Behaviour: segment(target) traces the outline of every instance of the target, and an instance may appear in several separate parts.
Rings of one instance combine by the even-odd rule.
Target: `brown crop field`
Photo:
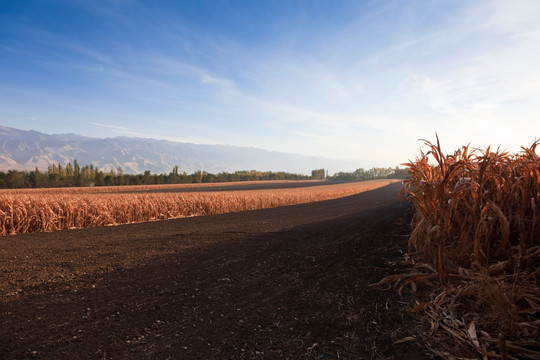
[[[260,180],[256,181],[226,182],[198,183],[176,184],[140,185],[103,186],[79,187],[49,188],[2,189],[0,189],[0,194],[6,193],[13,194],[44,193],[55,194],[77,194],[100,193],[121,193],[144,192],[176,192],[203,191],[206,189],[219,189],[222,191],[228,190],[255,189],[265,189],[288,188],[305,187],[328,184],[328,182],[323,180]]]
[[[364,182],[333,184],[325,182],[262,182],[257,184],[253,182],[192,185],[174,185],[128,186],[97,188],[73,188],[6,190],[0,192],[0,235],[9,235],[47,231],[115,225],[175,218],[243,211],[290,205],[331,199],[355,194],[387,185],[398,180],[374,180]],[[234,191],[205,191],[193,192],[188,190],[205,189],[236,190]],[[269,185],[269,189],[256,190],[262,185]],[[243,187],[256,189],[242,191]]]

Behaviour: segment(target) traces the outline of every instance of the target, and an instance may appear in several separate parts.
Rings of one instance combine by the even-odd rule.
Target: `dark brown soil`
[[[393,292],[383,292],[368,286],[389,274],[405,271],[398,263],[406,247],[410,216],[408,204],[398,201],[399,184],[340,199],[294,206],[213,216],[197,217],[123,226],[0,237],[0,359],[44,358],[48,359],[427,359],[415,339],[394,345],[395,341],[417,335],[416,322],[406,311],[408,298],[402,298]]]

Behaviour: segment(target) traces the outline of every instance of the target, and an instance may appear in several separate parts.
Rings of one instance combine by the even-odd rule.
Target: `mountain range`
[[[31,130],[23,130],[0,126],[0,171],[17,170],[46,170],[51,163],[65,164],[76,159],[80,165],[92,165],[106,172],[121,168],[124,173],[135,174],[148,170],[156,174],[171,172],[174,166],[178,166],[180,172],[192,173],[200,169],[209,173],[230,172],[242,170],[277,171],[306,174],[310,174],[313,169],[325,168],[331,173],[341,171],[351,171],[363,167],[381,166],[379,162],[331,159],[320,157],[312,157],[253,148],[224,145],[207,145],[142,138],[121,137],[107,138],[95,138],[72,134],[58,134],[50,135]]]

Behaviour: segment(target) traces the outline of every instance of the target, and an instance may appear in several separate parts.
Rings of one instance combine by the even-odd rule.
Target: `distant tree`
[[[331,179],[335,180],[348,181],[363,181],[375,179],[388,178],[396,178],[396,170],[390,167],[386,168],[375,167],[368,170],[361,168],[358,169],[353,172],[340,172],[333,175]]]
[[[149,170],[145,170],[144,173],[142,181],[143,184],[150,184],[152,183],[152,179],[151,172]]]
[[[326,173],[324,169],[318,169],[316,170],[312,170],[311,177],[311,178],[316,180],[325,178],[325,175]]]
[[[74,159],[74,166],[73,164],[74,170],[74,175],[76,176],[80,174],[80,167],[76,159]]]
[[[104,186],[105,184],[105,176],[103,172],[104,171],[99,171],[96,167],[94,170],[94,182],[95,186]]]
[[[81,167],[75,158],[72,164],[67,162],[65,166],[59,163],[53,163],[49,165],[46,173],[41,172],[37,167],[34,171],[23,171],[11,170],[6,173],[0,171],[0,188],[35,187],[97,186],[153,184],[164,184],[185,183],[245,181],[264,180],[296,180],[309,179],[309,176],[292,173],[250,170],[231,173],[225,172],[214,174],[199,170],[192,174],[180,173],[178,166],[173,167],[172,172],[168,174],[152,174],[148,170],[141,174],[124,174],[121,167],[118,167],[116,172],[112,170],[106,173],[92,164]],[[325,174],[325,170],[321,169],[316,172],[315,176],[323,178]]]
[[[28,181],[29,181],[31,187],[35,188],[39,188],[45,186],[46,178],[45,180],[45,175],[41,173],[39,169],[36,167],[34,171],[30,172]]]
[[[26,177],[26,172],[24,172],[13,170],[9,170],[7,174],[5,174],[4,178],[4,182],[7,188],[22,188],[27,187],[29,186],[29,182],[27,182]]]
[[[58,166],[57,168],[58,174],[60,177],[61,178],[65,176],[66,174],[65,170],[61,164],[59,163],[58,162]]]
[[[193,182],[196,183],[201,183],[203,179],[203,173],[200,169],[193,174]]]

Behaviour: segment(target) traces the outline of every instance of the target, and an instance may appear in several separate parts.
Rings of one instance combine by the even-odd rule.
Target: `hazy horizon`
[[[193,173],[200,170],[212,173],[243,171],[248,170],[298,173],[309,175],[312,170],[323,168],[333,174],[340,172],[352,172],[360,168],[393,168],[398,164],[384,163],[379,161],[335,159],[318,156],[310,156],[266,150],[255,147],[242,147],[231,145],[205,145],[148,138],[121,136],[103,138],[97,137],[82,137],[78,134],[51,134],[8,127],[0,125],[0,171],[39,169],[45,171],[53,164],[67,165],[76,159],[81,166],[93,164],[93,166],[106,172],[120,168],[125,173],[140,174],[148,170],[155,174],[169,173],[176,165],[181,172]]]
[[[70,133],[101,138],[121,136],[163,139],[177,142],[230,145],[334,159],[364,159],[396,164],[415,158],[421,145],[418,139],[434,140],[437,131],[444,151],[451,152],[463,144],[478,147],[490,145],[514,151],[540,137],[540,45],[539,1],[490,1],[282,1],[262,2],[242,1],[146,2],[126,0],[97,1],[2,2],[0,11],[0,125],[50,134]]]

